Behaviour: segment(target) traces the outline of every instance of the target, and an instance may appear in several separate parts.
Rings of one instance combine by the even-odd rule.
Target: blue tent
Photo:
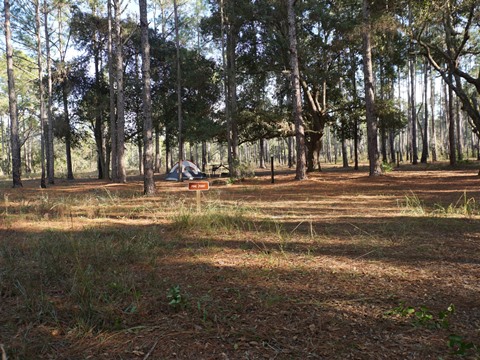
[[[189,180],[202,179],[206,178],[206,174],[200,171],[200,169],[192,162],[183,159],[182,164],[182,171],[183,169],[182,176],[183,180]],[[178,181],[179,176],[178,169],[179,163],[176,163],[169,172],[166,176],[165,180],[170,181]]]

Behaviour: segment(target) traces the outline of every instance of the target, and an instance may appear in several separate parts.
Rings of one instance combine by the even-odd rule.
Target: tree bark
[[[236,178],[240,176],[238,165],[240,165],[239,152],[239,130],[236,116],[237,114],[237,93],[236,70],[236,52],[235,52],[237,40],[237,36],[235,28],[231,25],[228,27],[227,38],[227,58],[228,80],[228,91],[230,107],[231,133],[231,154],[232,164],[228,167],[230,167],[231,176]]]
[[[125,148],[124,144],[125,140],[125,106],[124,101],[123,52],[123,42],[122,35],[121,14],[122,10],[121,8],[121,0],[114,0],[113,3],[114,12],[115,38],[115,58],[116,62],[115,67],[117,91],[117,100],[116,104],[117,114],[117,140],[117,181],[124,184],[127,180],[126,174],[125,153]]]
[[[53,120],[53,115],[52,111],[53,103],[52,76],[52,69],[50,49],[50,33],[48,27],[48,9],[47,0],[44,0],[44,16],[45,38],[45,45],[47,61],[47,93],[48,97],[47,108],[47,117],[48,115],[47,124],[46,145],[47,163],[47,176],[49,184],[54,184],[54,143]]]
[[[429,110],[428,103],[428,81],[429,77],[428,75],[430,68],[428,61],[425,61],[424,84],[424,130],[422,152],[421,159],[421,163],[426,163],[429,155],[428,150],[429,146],[428,127],[428,119],[429,115],[428,108]]]
[[[224,93],[225,111],[226,128],[227,146],[227,150],[228,164],[231,168],[233,164],[232,150],[232,123],[230,107],[231,105],[229,99],[228,73],[227,69],[226,48],[226,43],[225,39],[226,27],[225,0],[220,0],[221,26],[221,45],[222,67],[223,89]]]
[[[341,142],[342,156],[342,160],[343,164],[342,165],[343,168],[347,168],[349,167],[348,160],[348,155],[346,142],[345,135],[345,131],[344,126],[342,126],[341,133]]]
[[[288,0],[288,17],[289,39],[290,54],[291,76],[292,89],[293,113],[295,127],[297,159],[295,180],[303,180],[307,179],[306,166],[305,133],[305,127],[302,112],[302,100],[300,84],[300,76],[298,60],[297,46],[296,23],[294,7],[295,0]]]
[[[412,160],[412,164],[415,165],[418,163],[417,134],[417,124],[416,101],[416,87],[415,64],[415,56],[411,55],[409,59],[410,84],[410,93],[411,127],[411,142]],[[413,52],[413,49],[410,50]]]
[[[43,71],[42,52],[41,35],[40,12],[40,7],[39,0],[35,0],[35,19],[36,29],[37,51],[37,61],[38,69],[39,89],[40,121],[41,143],[41,151],[40,155],[41,169],[41,177],[40,184],[41,188],[46,188],[46,180],[45,157],[45,137],[46,121],[45,104],[44,100],[45,92],[43,81]]]
[[[431,70],[431,77],[430,82],[431,90],[430,94],[431,120],[431,146],[432,162],[436,162],[437,160],[437,142],[436,138],[435,115],[435,79],[433,75],[433,72]]]
[[[206,173],[207,161],[207,145],[206,141],[202,141],[201,151],[202,165],[202,172]]]
[[[289,136],[287,142],[288,140],[288,149],[287,153],[288,161],[288,167],[291,168],[293,167],[294,163],[294,154],[293,137],[291,136]]]
[[[62,94],[64,110],[64,121],[66,128],[65,138],[66,152],[67,177],[68,180],[74,180],[73,169],[71,150],[71,129],[69,112],[68,105],[68,96],[67,83],[68,79],[64,78],[62,84]]]
[[[364,23],[363,38],[363,52],[365,93],[366,111],[367,133],[369,168],[369,176],[379,176],[382,172],[379,159],[377,133],[378,135],[377,124],[377,120],[375,112],[375,101],[373,83],[374,80],[373,75],[371,45],[371,30],[370,7],[369,0],[363,0],[363,19]]]
[[[259,166],[261,169],[265,169],[266,168],[265,159],[265,140],[264,138],[260,138],[259,143]]]
[[[107,145],[108,141],[104,135],[103,126],[103,119],[99,108],[100,106],[100,95],[95,96],[93,105],[96,110],[95,113],[96,113],[93,126],[94,126],[94,136],[97,153],[97,163],[98,179],[107,179],[109,176],[109,153],[108,149],[112,150],[111,146]],[[93,55],[95,82],[95,89],[98,93],[100,90],[102,76],[103,76],[100,70],[100,48],[98,30],[92,34]],[[114,78],[111,76],[110,68],[112,64],[111,47],[111,2],[108,0],[108,12],[107,16],[108,20],[108,57],[109,79]],[[94,1],[92,4],[92,11],[95,16],[99,16],[96,4]],[[110,100],[111,102],[114,96],[110,95]]]
[[[11,15],[10,12],[10,0],[4,0],[5,26],[6,51],[7,65],[8,89],[9,102],[11,141],[12,172],[13,186],[14,188],[18,187],[22,187],[21,176],[21,155],[18,128],[17,105],[17,101],[15,89],[15,83],[13,59],[13,53],[12,38],[10,20]]]
[[[143,134],[144,152],[143,156],[144,170],[144,195],[152,195],[155,193],[154,170],[153,141],[153,135],[151,103],[151,88],[150,65],[150,48],[148,35],[147,0],[139,0],[142,53],[142,69],[143,91]]]
[[[453,91],[451,86],[448,86],[448,117],[449,125],[448,129],[449,141],[449,158],[451,166],[455,166],[457,162],[456,159],[455,132],[455,125],[454,108],[453,104],[454,100],[453,95]],[[449,82],[453,83],[453,76],[451,72],[449,75]]]
[[[65,137],[65,148],[67,172],[67,180],[74,180],[71,150],[72,144],[72,131],[70,121],[70,117],[68,105],[68,100],[70,81],[69,83],[68,69],[65,60],[66,49],[63,48],[63,40],[62,36],[63,32],[62,7],[65,4],[59,3],[58,6],[58,40],[60,57],[60,61],[58,65],[61,75],[61,81],[62,97],[64,113],[64,122],[66,130]]]
[[[157,174],[158,173],[160,172],[161,164],[161,157],[160,138],[160,126],[158,120],[155,125],[155,165],[154,170]]]
[[[457,150],[457,160],[459,161],[463,160],[463,135],[461,118],[460,103],[457,98],[456,105],[456,132],[457,136],[456,140]]]
[[[114,59],[114,47],[115,45],[113,40],[114,36],[113,31],[113,13],[111,0],[107,0],[108,24],[108,55],[109,63],[108,61],[109,81],[109,97],[110,119],[109,118],[110,125],[111,153],[110,157],[111,161],[111,177],[114,182],[117,181],[118,176],[117,135],[117,124],[116,105],[115,82]],[[99,165],[99,172],[103,168]],[[101,153],[101,147],[99,150],[99,157]],[[99,176],[104,175],[99,173]]]
[[[183,133],[182,103],[181,68],[180,50],[179,35],[179,27],[178,14],[177,1],[175,0],[173,1],[174,9],[175,33],[176,59],[177,81],[176,85],[177,99],[177,107],[178,129],[178,180],[182,182],[184,153],[183,150]]]
[[[358,119],[359,118],[355,117],[354,122],[353,136],[354,136],[353,140],[354,150],[354,170],[358,170],[359,168],[358,146],[359,140],[359,133],[358,135],[359,129]],[[358,99],[357,90],[357,82],[356,77],[357,69],[357,65],[354,52],[350,50],[350,58],[352,69],[351,79],[353,88],[353,98],[355,101]]]

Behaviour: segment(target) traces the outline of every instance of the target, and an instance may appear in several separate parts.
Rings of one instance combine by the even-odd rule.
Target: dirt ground
[[[148,251],[148,259],[138,256],[122,265],[135,280],[136,297],[134,311],[117,311],[118,324],[80,328],[71,314],[82,304],[75,304],[67,288],[57,284],[44,290],[49,302],[55,310],[56,321],[36,316],[26,317],[25,296],[0,284],[0,341],[8,358],[43,359],[451,359],[459,358],[480,359],[480,179],[475,168],[449,169],[418,166],[398,169],[376,178],[369,178],[364,170],[359,172],[330,167],[302,182],[295,181],[292,173],[277,174],[273,185],[268,174],[230,184],[225,180],[211,178],[211,189],[201,194],[202,214],[195,213],[195,192],[186,191],[186,184],[168,183],[158,178],[156,197],[142,197],[142,178],[130,178],[127,184],[113,184],[98,180],[62,180],[45,190],[39,189],[37,181],[25,181],[23,189],[10,189],[7,182],[0,183],[0,267],[7,268],[7,249],[15,249],[22,260],[32,238],[47,239],[52,234],[70,239],[91,234],[101,240],[107,237],[139,237],[156,242]],[[9,278],[7,272],[0,270],[0,280]],[[39,199],[51,205],[44,207],[37,205]]]

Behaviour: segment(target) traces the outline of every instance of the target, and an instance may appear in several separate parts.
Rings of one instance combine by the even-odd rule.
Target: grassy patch
[[[196,211],[195,195],[176,184],[159,183],[157,196],[145,198],[139,194],[141,183],[107,184],[99,181],[71,182],[41,191],[36,187],[5,191],[0,211],[0,336],[9,359],[47,358],[53,354],[59,358],[140,358],[151,354],[150,359],[191,358],[370,358],[378,355],[378,348],[389,357],[444,358],[453,355],[476,356],[478,347],[478,284],[479,242],[477,179],[457,172],[450,182],[449,174],[421,176],[420,171],[404,175],[398,170],[374,180],[352,171],[326,171],[303,182],[293,181],[293,176],[279,175],[276,185],[261,177],[233,186],[214,187],[203,194],[201,212]],[[416,176],[415,191],[405,195],[412,176]],[[457,305],[454,315],[447,305],[452,303]]]

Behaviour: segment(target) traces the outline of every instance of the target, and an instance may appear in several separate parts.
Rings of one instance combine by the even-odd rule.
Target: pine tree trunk
[[[342,129],[342,140],[341,144],[342,148],[342,159],[343,163],[342,167],[344,168],[348,168],[349,167],[348,160],[348,154],[347,150],[346,141],[344,133],[344,129]]]
[[[293,154],[294,150],[293,142],[293,138],[294,137],[290,136],[288,138],[288,159],[288,167],[291,168],[293,167],[294,163],[294,158]]]
[[[237,94],[236,71],[236,54],[237,34],[234,26],[230,23],[227,28],[227,42],[226,46],[227,66],[227,75],[229,112],[230,119],[231,141],[230,155],[231,163],[229,163],[230,172],[232,177],[237,178],[241,175],[238,173],[239,157],[239,134],[238,125],[236,120],[237,106]],[[235,7],[230,4],[229,9],[229,17],[233,18],[236,15],[232,14]]]
[[[387,149],[387,136],[386,129],[382,127],[380,131],[381,147],[382,161],[383,163],[387,163],[388,162]]]
[[[179,163],[178,172],[178,180],[182,182],[183,168],[183,161],[185,157],[183,149],[183,123],[182,112],[181,75],[181,62],[180,55],[179,32],[179,25],[178,16],[177,1],[173,0],[174,8],[175,34],[176,56],[176,60],[177,80],[176,84],[177,100],[177,106],[178,128],[178,165]]]
[[[431,117],[431,146],[432,162],[436,162],[437,160],[437,142],[436,138],[435,115],[435,78],[433,74],[433,72],[431,72],[431,77],[430,81],[431,89],[430,97]]]
[[[428,127],[428,118],[429,114],[428,109],[429,109],[428,104],[428,81],[429,77],[428,74],[430,69],[428,61],[426,59],[425,63],[424,82],[424,129],[423,142],[421,159],[421,163],[427,163],[428,155],[429,157],[428,150],[429,146]]]
[[[395,163],[397,159],[396,157],[395,146],[395,133],[392,129],[389,134],[389,138],[390,156],[391,154],[390,158],[392,163]]]
[[[120,0],[113,0],[115,19],[114,20],[115,28],[115,53],[116,65],[115,69],[117,89],[117,101],[116,105],[117,113],[117,168],[118,173],[117,176],[117,181],[121,183],[125,183],[127,179],[126,175],[125,152],[125,147],[124,143],[125,139],[125,106],[124,99],[123,56],[123,45],[121,19],[120,17],[121,13],[121,4]]]
[[[155,173],[159,173],[160,172],[161,164],[161,157],[160,138],[160,126],[158,121],[155,125],[155,165],[154,169]]]
[[[261,169],[265,169],[266,168],[265,159],[265,140],[266,139],[262,138],[259,141],[259,166]]]
[[[379,158],[377,136],[377,121],[375,113],[375,103],[373,83],[374,82],[372,65],[371,42],[371,30],[370,7],[369,0],[363,0],[363,18],[364,22],[363,41],[364,80],[365,86],[366,117],[367,123],[367,137],[368,147],[369,169],[369,176],[376,176],[382,174]]]
[[[293,110],[293,114],[295,126],[297,159],[296,163],[296,180],[303,180],[307,179],[306,166],[305,127],[302,112],[302,102],[300,84],[300,74],[299,69],[297,47],[296,24],[295,13],[294,8],[295,0],[288,0],[288,17],[289,39],[290,53],[291,75],[292,88]]]
[[[6,49],[7,66],[8,88],[10,120],[11,151],[13,188],[22,187],[21,176],[21,156],[19,136],[19,127],[17,113],[17,101],[15,89],[14,71],[12,38],[10,20],[10,0],[4,0],[4,5],[5,21],[4,25],[5,29]]]
[[[108,60],[109,82],[109,89],[110,129],[109,128],[111,141],[110,140],[111,156],[110,155],[111,162],[111,178],[114,182],[118,181],[118,167],[117,144],[117,128],[116,101],[115,86],[114,55],[114,49],[113,18],[113,13],[111,0],[107,0],[108,24]],[[102,168],[100,165],[99,169],[99,179],[105,173],[100,174]],[[101,156],[100,149],[99,152],[98,156]]]
[[[457,98],[456,100],[456,124],[457,144],[456,142],[457,148],[457,158],[459,161],[463,160],[463,135],[461,123],[462,117],[461,119],[460,102]]]
[[[410,93],[411,127],[411,138],[412,164],[415,165],[418,163],[417,134],[417,124],[416,101],[416,87],[415,64],[415,56],[412,54],[409,60],[410,82]]]
[[[97,163],[98,179],[107,179],[109,176],[108,155],[106,148],[108,147],[107,142],[103,133],[103,121],[100,109],[99,99],[96,95],[93,105],[96,110],[94,125],[94,137],[97,150]],[[94,71],[96,91],[100,91],[101,78],[99,46],[98,31],[94,31],[92,38],[94,67]],[[99,16],[96,6],[93,10],[95,16]],[[111,60],[110,51],[109,49],[109,67],[110,69]],[[109,30],[110,28],[110,17],[108,18],[109,24]],[[110,50],[110,38],[108,45]],[[107,2],[110,8],[110,1]],[[109,31],[109,37],[110,35],[110,29]],[[109,8],[109,13],[111,12]]]
[[[207,161],[207,145],[206,141],[202,141],[201,153],[202,163],[202,172],[206,173]]]
[[[73,169],[71,150],[71,129],[69,113],[68,104],[67,82],[68,80],[64,77],[62,84],[62,93],[64,112],[64,121],[66,129],[65,137],[66,153],[67,177],[68,180],[74,180]]]
[[[227,54],[225,37],[226,29],[225,2],[225,0],[220,0],[221,24],[221,37],[222,69],[223,87],[225,103],[225,112],[227,145],[227,150],[228,164],[231,169],[233,167],[232,146],[232,130],[231,105],[229,93],[228,78],[227,61],[226,52]],[[222,161],[222,152],[220,151],[221,163]]]
[[[358,120],[355,116],[354,123],[353,136],[354,136],[353,140],[354,152],[354,169],[357,170],[359,169],[359,157],[358,153],[359,133],[358,135],[359,129]],[[357,81],[356,79],[357,65],[354,53],[351,50],[351,54],[352,76],[351,80],[353,85],[353,96],[354,100],[357,100]]]
[[[456,153],[455,138],[455,126],[454,107],[454,103],[453,105],[454,100],[452,87],[448,85],[448,112],[449,128],[448,126],[449,144],[450,151],[449,153],[450,163],[451,167],[456,165],[456,156],[455,151]],[[450,81],[453,81],[453,77],[451,73],[449,75]]]
[[[35,19],[36,29],[37,51],[38,76],[39,82],[39,88],[40,122],[41,144],[40,162],[41,164],[41,177],[40,184],[41,188],[46,188],[46,180],[45,157],[45,137],[46,121],[45,104],[44,99],[45,93],[43,81],[43,70],[42,53],[41,36],[40,11],[40,7],[39,0],[35,0]]]
[[[47,61],[47,90],[48,99],[47,114],[48,118],[47,123],[46,145],[47,165],[47,176],[49,184],[54,184],[54,146],[53,117],[53,100],[52,77],[52,68],[50,50],[50,33],[48,27],[48,9],[47,0],[44,0],[44,16],[45,38],[45,45]]]

